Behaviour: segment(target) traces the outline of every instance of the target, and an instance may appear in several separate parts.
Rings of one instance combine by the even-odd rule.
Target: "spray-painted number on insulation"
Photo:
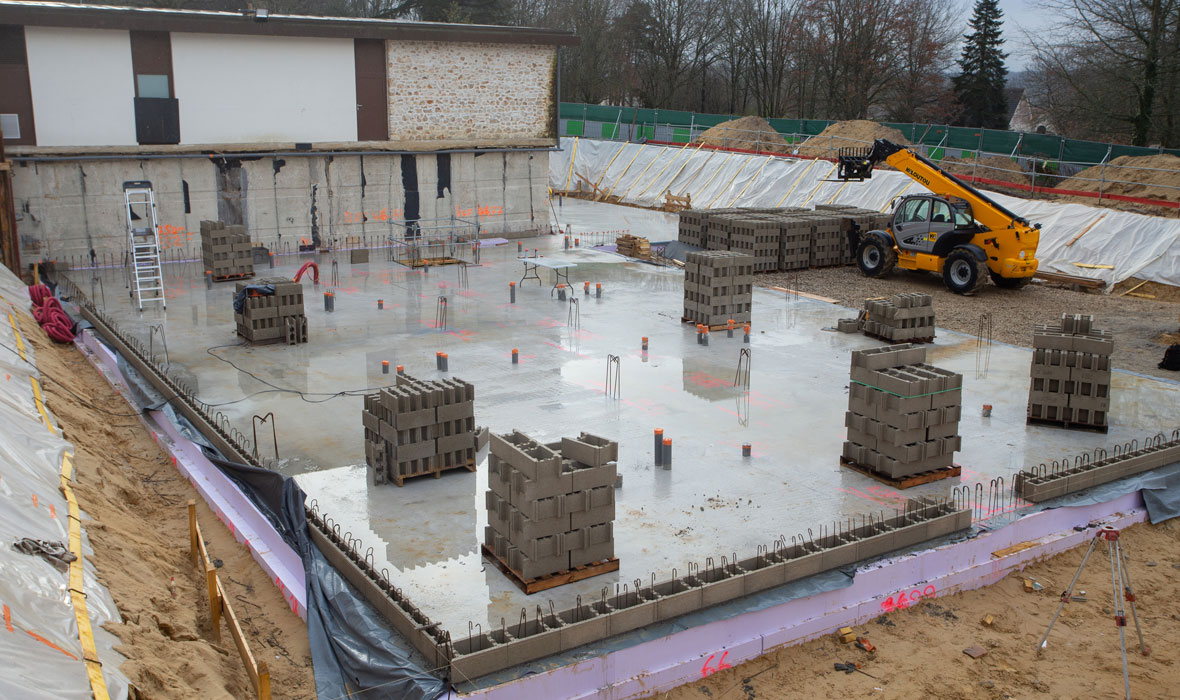
[[[706,660],[704,664],[701,668],[701,674],[702,678],[707,677],[719,671],[731,668],[731,665],[725,661],[729,651],[724,651],[714,667],[711,663],[717,654],[710,655]]]
[[[932,598],[936,596],[936,588],[932,585],[928,585],[924,589],[920,590],[916,588],[909,592],[901,592],[882,601],[881,605],[881,609],[886,612],[908,608],[923,598]]]

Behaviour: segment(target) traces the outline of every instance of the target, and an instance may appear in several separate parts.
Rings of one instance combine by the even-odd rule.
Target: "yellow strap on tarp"
[[[803,203],[804,206],[808,204],[822,186],[823,182],[837,169],[837,165],[832,163],[832,167],[826,175],[818,182],[816,187]]]
[[[80,643],[82,648],[87,674],[95,700],[110,700],[97,653],[87,609],[84,585],[83,555],[81,541],[80,510],[70,484],[73,474],[73,455],[67,451],[62,453],[61,466],[61,484],[60,488],[68,503],[69,550],[76,558],[70,563],[69,580],[69,590],[74,609]]]
[[[58,433],[48,415],[42,396],[39,383],[35,377],[30,377],[36,407],[42,418],[47,428],[56,437]]]
[[[611,196],[620,179],[626,175],[630,168],[647,144],[640,144],[639,150],[638,148],[631,160],[615,180],[606,194],[604,198],[608,200]]]
[[[733,207],[753,182],[757,180],[762,171],[774,158],[766,157],[765,161],[755,174],[735,197],[729,206]]]
[[[817,160],[812,160],[780,200],[776,203],[775,207],[780,207],[796,188],[810,169],[819,161]]]
[[[575,137],[571,153],[569,170],[563,191],[568,192],[571,179],[573,174],[574,162],[576,155],[577,147],[579,142],[578,137]]]
[[[744,170],[745,165],[749,163],[749,159],[747,159],[742,161],[737,170],[729,180],[725,184],[710,202],[706,206],[706,208],[712,208],[713,205],[732,184],[740,173]]]
[[[22,336],[18,328],[17,323],[11,311],[10,310],[8,317],[13,330],[16,341],[19,355],[23,361],[28,362],[25,347]]]

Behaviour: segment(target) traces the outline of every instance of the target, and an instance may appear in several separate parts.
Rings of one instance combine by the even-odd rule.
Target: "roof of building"
[[[276,36],[389,39],[393,40],[558,45],[576,45],[579,40],[572,32],[526,27],[456,24],[389,19],[308,16],[270,13],[262,9],[231,12],[52,2],[33,0],[0,0],[0,24],[35,26]]]

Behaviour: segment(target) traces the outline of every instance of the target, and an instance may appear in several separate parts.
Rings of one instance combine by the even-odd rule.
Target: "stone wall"
[[[555,76],[556,48],[551,46],[437,42],[388,41],[387,45],[389,110],[389,139],[400,140],[551,138],[555,140]]]
[[[301,240],[343,244],[348,236],[374,241],[403,234],[407,220],[449,219],[452,214],[481,224],[484,236],[518,237],[549,226],[547,191],[548,150],[506,152],[357,155],[260,156],[240,159],[184,158],[19,162],[12,167],[22,261],[55,260],[79,262],[94,250],[98,258],[122,256],[128,242],[121,184],[127,180],[151,180],[157,199],[162,248],[167,259],[200,257],[199,222],[205,219],[244,224],[254,243],[280,248],[297,246]]]

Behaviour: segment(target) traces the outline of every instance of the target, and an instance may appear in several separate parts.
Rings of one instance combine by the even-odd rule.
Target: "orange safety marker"
[[[382,374],[389,374],[389,360],[382,360],[381,363]]]

